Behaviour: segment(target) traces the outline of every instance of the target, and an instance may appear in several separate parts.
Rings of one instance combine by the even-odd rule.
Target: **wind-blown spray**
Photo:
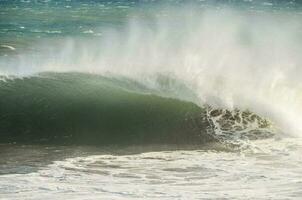
[[[46,41],[40,44],[41,53],[33,55],[25,54],[10,62],[4,60],[1,65],[10,66],[2,68],[2,73],[20,75],[26,75],[46,71],[74,71],[104,74],[108,72],[130,77],[152,88],[158,87],[156,75],[161,74],[167,74],[184,82],[189,88],[193,90],[198,98],[188,99],[201,106],[208,105],[217,108],[248,110],[268,119],[281,131],[287,134],[301,136],[302,112],[301,76],[302,72],[301,43],[302,33],[301,16],[279,12],[267,12],[253,11],[245,12],[229,9],[210,9],[196,10],[190,7],[178,9],[168,7],[159,11],[149,13],[143,17],[134,13],[129,19],[129,24],[119,29],[104,29],[102,37],[97,39],[78,39],[70,38],[56,44]],[[177,98],[189,100],[182,94],[178,94]]]

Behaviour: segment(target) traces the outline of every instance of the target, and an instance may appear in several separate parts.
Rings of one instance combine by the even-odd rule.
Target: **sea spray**
[[[188,6],[180,10],[176,8],[169,7],[149,13],[141,19],[139,14],[133,13],[128,20],[128,24],[118,29],[112,28],[103,30],[102,38],[65,38],[56,43],[49,40],[39,43],[40,53],[26,53],[10,58],[1,59],[1,73],[25,76],[45,71],[65,72],[72,71],[101,74],[111,73],[129,77],[149,87],[157,87],[157,79],[151,79],[158,74],[168,74],[183,82],[189,88],[194,91],[194,98],[190,99],[178,94],[177,98],[191,101],[200,106],[208,105],[215,108],[248,110],[270,120],[278,131],[291,135],[300,136],[302,119],[301,114],[302,109],[301,100],[302,100],[300,79],[302,72],[300,67],[302,62],[299,52],[301,52],[301,17],[299,13],[289,15],[285,12],[270,11],[264,12],[251,10],[247,12],[236,9],[212,9],[206,8],[198,10]]]

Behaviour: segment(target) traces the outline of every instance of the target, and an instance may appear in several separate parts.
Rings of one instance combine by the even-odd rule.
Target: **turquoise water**
[[[301,5],[298,1],[275,1],[271,2],[257,1],[166,1],[71,1],[15,1],[8,1],[4,0],[0,2],[1,7],[0,12],[1,17],[0,24],[0,36],[2,45],[8,45],[14,47],[18,51],[39,51],[31,46],[36,43],[42,40],[49,39],[57,39],[61,37],[85,37],[87,38],[100,37],[104,34],[104,28],[121,28],[126,24],[131,16],[135,16],[139,18],[148,18],[153,12],[157,12],[158,15],[165,14],[171,7],[178,8],[189,6],[196,8],[204,9],[209,8],[220,9],[224,7],[233,7],[248,10],[265,10],[298,12]],[[1,46],[1,56],[12,53],[8,48]]]

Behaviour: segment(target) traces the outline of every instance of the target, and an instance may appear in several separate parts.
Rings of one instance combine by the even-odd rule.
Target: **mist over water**
[[[271,120],[277,130],[288,135],[301,136],[302,115],[301,70],[302,59],[300,55],[301,50],[302,26],[300,12],[251,10],[229,7],[218,8],[208,7],[198,9],[191,5],[186,5],[181,8],[166,5],[147,10],[144,14],[140,12],[131,12],[123,19],[124,23],[118,27],[96,27],[95,30],[99,30],[99,37],[63,37],[56,40],[50,38],[31,45],[37,52],[22,52],[18,55],[1,58],[1,74],[8,75],[26,76],[46,71],[63,72],[73,71],[102,74],[107,73],[121,75],[132,78],[150,87],[157,88],[156,77],[159,73],[175,77],[184,83],[196,93],[199,99],[190,99],[195,103],[202,106],[207,105],[217,108],[248,110]],[[180,94],[178,98],[183,99]]]

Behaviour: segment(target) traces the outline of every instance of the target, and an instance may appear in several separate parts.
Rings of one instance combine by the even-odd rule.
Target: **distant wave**
[[[13,51],[17,49],[16,48],[12,46],[8,45],[0,45],[1,48],[5,48]]]

